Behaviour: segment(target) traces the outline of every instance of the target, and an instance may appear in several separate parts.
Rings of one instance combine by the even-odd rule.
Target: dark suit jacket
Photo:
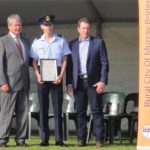
[[[107,53],[105,44],[103,39],[94,37],[91,36],[90,39],[89,49],[88,53],[87,64],[87,68],[88,80],[89,86],[93,86],[96,83],[100,81],[105,83],[106,85],[108,82],[108,77],[109,67]],[[68,57],[68,61],[66,73],[66,84],[72,84],[74,89],[76,89],[77,85],[79,68],[79,39],[76,39],[70,42],[71,55]]]
[[[14,40],[11,36],[12,35],[8,34],[0,38],[0,77],[0,85],[7,83],[10,87],[12,91],[18,91],[22,89],[23,88],[28,91],[30,83],[29,82],[29,53],[30,47],[29,40],[28,40],[22,35],[20,36],[25,48],[25,51],[26,59],[23,63],[21,56]]]

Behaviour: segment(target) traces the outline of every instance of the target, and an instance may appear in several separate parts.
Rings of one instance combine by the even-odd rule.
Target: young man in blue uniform
[[[37,79],[37,87],[40,106],[40,133],[41,141],[40,146],[48,146],[49,144],[49,129],[48,122],[49,102],[49,92],[51,92],[52,101],[54,114],[55,126],[55,138],[56,142],[55,145],[58,146],[67,146],[67,145],[63,143],[62,122],[62,114],[63,94],[63,88],[62,83],[63,75],[65,71],[67,63],[67,55],[71,53],[67,43],[65,39],[62,37],[58,35],[53,32],[54,28],[54,22],[55,16],[53,15],[47,15],[39,18],[40,28],[42,29],[43,33],[43,34],[40,38],[36,38],[33,42],[31,48],[30,55],[33,59],[33,66]],[[41,80],[40,67],[40,59],[56,59],[58,74],[57,78],[55,81],[51,82],[44,82]]]
[[[77,113],[77,139],[78,141],[76,145],[78,147],[85,146],[86,144],[87,126],[86,127],[87,122],[87,118],[86,114],[88,103],[88,98],[91,107],[91,111],[93,115],[93,124],[94,130],[96,137],[96,147],[99,148],[103,146],[104,134],[103,116],[102,113],[100,99],[99,100],[100,95],[104,92],[105,85],[107,84],[108,78],[108,74],[109,68],[107,54],[105,44],[103,40],[104,39],[94,37],[90,35],[90,26],[91,26],[89,21],[87,18],[83,18],[78,21],[78,26],[77,31],[78,29],[79,36],[78,38],[70,42],[71,55],[68,57],[67,74],[66,81],[67,79],[67,89],[68,93],[71,93],[74,89],[75,102]]]

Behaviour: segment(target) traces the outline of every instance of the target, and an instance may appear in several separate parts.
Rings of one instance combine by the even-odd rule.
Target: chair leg
[[[108,123],[107,119],[104,119],[104,141],[107,142],[108,138],[108,130],[109,126],[108,128]]]
[[[91,136],[92,129],[93,117],[94,116],[90,115],[90,119],[88,125],[88,126],[87,139],[86,141],[88,144]]]
[[[117,119],[114,121],[118,122],[114,125],[116,126],[115,129],[116,131],[117,129],[117,135],[120,143],[123,141],[121,140],[122,136],[121,125],[121,119]]]
[[[28,116],[28,138],[30,141],[31,137],[31,113],[29,111]]]
[[[130,136],[131,130],[132,118],[133,117],[129,117],[128,120],[128,133]]]
[[[108,126],[106,122],[104,122],[104,141],[107,142],[108,134],[107,135],[107,130]]]
[[[63,137],[66,142],[67,139],[67,130],[66,117],[66,113],[63,113]]]
[[[109,128],[110,132],[109,142],[112,144],[114,140],[114,133],[115,123],[115,119],[112,117],[110,117],[109,120],[110,120],[110,124]]]
[[[132,144],[133,140],[134,128],[134,122],[131,123],[130,135],[129,140],[130,144]]]
[[[66,140],[68,140],[69,136],[69,115],[70,114],[66,113]]]
[[[136,121],[135,115],[134,117],[133,115],[131,122],[130,136],[129,142],[130,142],[131,145],[133,143],[134,133],[134,129]]]
[[[121,127],[121,123],[118,131],[119,142],[122,143],[122,134]]]

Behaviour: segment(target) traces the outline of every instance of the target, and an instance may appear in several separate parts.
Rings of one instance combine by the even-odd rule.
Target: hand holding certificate
[[[43,81],[55,81],[57,78],[57,70],[56,59],[40,59],[40,69],[42,80]]]

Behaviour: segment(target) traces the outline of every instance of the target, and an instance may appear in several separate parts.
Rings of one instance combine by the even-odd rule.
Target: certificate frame
[[[41,80],[44,82],[49,82],[47,81],[51,82],[56,80],[57,78],[58,73],[57,70],[57,66],[56,59],[40,59],[40,66]]]

